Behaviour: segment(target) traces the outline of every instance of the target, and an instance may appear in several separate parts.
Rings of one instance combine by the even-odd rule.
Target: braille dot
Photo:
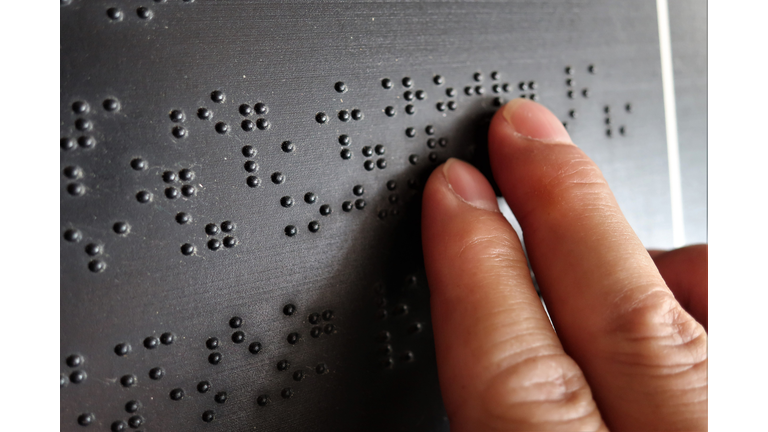
[[[291,196],[285,196],[281,198],[280,202],[283,207],[287,208],[292,206],[294,202]]]
[[[152,11],[145,7],[139,7],[137,10],[137,14],[139,18],[144,19],[151,19],[153,15]]]
[[[220,122],[216,123],[215,128],[216,132],[220,134],[225,134],[229,130],[229,126],[224,122]]]
[[[215,418],[215,412],[212,410],[207,410],[203,412],[201,417],[204,422],[208,423],[212,422]]]
[[[527,84],[524,82],[520,82],[518,85],[519,90],[521,91],[525,91],[527,88]]]
[[[362,154],[366,157],[369,157],[373,155],[373,149],[369,146],[364,146],[361,150]]]
[[[620,126],[619,129],[619,133],[623,136],[627,135],[626,134],[626,130],[625,126]]]
[[[410,155],[408,160],[412,165],[416,165],[417,164],[419,159],[418,155],[414,154],[413,154],[411,155]]]
[[[433,163],[435,163],[438,161],[438,157],[437,153],[433,152],[430,152],[428,156],[429,161]]]
[[[66,360],[66,363],[68,367],[73,368],[78,367],[82,365],[84,361],[82,356],[78,354],[74,354],[69,356],[68,356]]]
[[[362,111],[358,109],[353,109],[351,112],[351,116],[353,120],[357,121],[362,120],[364,116],[363,115]]]
[[[468,96],[472,96],[474,93],[474,91],[473,87],[469,86],[466,86],[464,89],[465,94]]]
[[[261,115],[267,114],[269,111],[269,109],[267,105],[261,102],[258,103],[254,105],[254,110],[256,114]]]
[[[146,203],[150,202],[152,198],[152,194],[150,192],[146,191],[141,191],[136,194],[136,198],[139,203]]]
[[[281,392],[281,394],[282,398],[286,399],[290,399],[293,395],[293,390],[289,388],[284,388]]]
[[[475,89],[475,93],[478,95],[483,95],[484,93],[484,88],[481,86],[476,86]]]
[[[416,111],[415,107],[413,105],[409,104],[405,106],[405,112],[410,115],[413,115]]]
[[[218,352],[214,352],[209,355],[208,358],[209,363],[213,365],[216,365],[220,363],[222,359],[222,355]]]
[[[363,210],[366,204],[366,201],[363,199],[357,199],[354,204],[357,209],[359,210]]]
[[[537,101],[539,99],[537,95],[535,94],[530,94],[529,97],[530,100]]]
[[[562,122],[563,126],[567,131],[568,129],[568,123],[566,122]]]
[[[284,182],[285,181],[285,177],[282,173],[278,172],[276,172],[271,175],[271,179],[274,184],[280,184]]]
[[[427,96],[425,91],[423,90],[417,90],[415,93],[416,99],[420,100],[424,100],[426,97]]]
[[[569,116],[574,119],[577,118],[578,114],[577,114],[576,110],[570,110],[569,112]]]
[[[442,85],[444,82],[444,78],[440,75],[436,75],[433,77],[433,81],[435,85]]]
[[[611,120],[610,117],[606,117],[604,121],[604,122],[606,125],[610,125],[611,124]]]
[[[293,143],[289,141],[285,141],[281,143],[281,148],[283,152],[288,153],[292,152],[296,149]]]
[[[87,102],[81,101],[75,101],[72,105],[71,107],[74,113],[79,114],[83,114],[87,113],[90,109],[90,107]]]
[[[77,130],[84,131],[90,131],[93,127],[92,123],[89,120],[81,118],[78,118],[75,122],[75,126]]]
[[[324,204],[320,207],[319,211],[321,215],[326,216],[330,215],[332,211],[330,205],[326,204]]]
[[[219,90],[216,90],[212,92],[210,96],[212,101],[217,103],[221,103],[225,101],[226,96],[223,92]]]
[[[334,314],[332,310],[325,310],[324,312],[323,310],[322,316],[323,320],[328,321],[332,320],[334,316]]]
[[[308,322],[311,324],[316,324],[320,321],[321,315],[317,313],[311,313],[308,318]]]
[[[297,229],[296,227],[292,225],[289,225],[285,227],[284,231],[287,236],[292,237],[296,235],[297,233]]]
[[[338,82],[336,82],[334,86],[335,90],[339,93],[343,93],[347,91],[348,89],[345,83],[344,83],[340,81]]]
[[[218,338],[214,337],[211,337],[206,340],[206,346],[209,350],[213,350],[217,348],[219,346],[219,342]]]
[[[311,337],[316,338],[318,338],[322,333],[322,328],[318,326],[314,326],[310,331],[310,333]]]
[[[407,137],[412,138],[416,136],[416,129],[412,127],[408,127],[407,129],[406,127],[405,133]]]
[[[629,103],[628,102],[625,106],[625,110],[627,113],[631,113],[632,111],[632,105]]]
[[[141,403],[135,400],[130,400],[132,401],[127,402],[125,406],[125,411],[128,413],[132,413],[130,414],[137,412],[141,407]]]
[[[565,68],[565,72],[567,75],[571,75],[572,73],[572,67],[570,66],[566,66]]]
[[[396,204],[399,200],[399,196],[396,194],[391,194],[388,199],[391,204]]]
[[[381,331],[376,337],[376,342],[381,343],[385,343],[390,341],[391,339],[391,334],[387,331]]]
[[[270,128],[271,127],[271,123],[266,119],[262,118],[258,118],[256,121],[256,125],[259,130],[266,130]]]
[[[400,357],[400,361],[407,363],[413,362],[414,360],[414,354],[410,351],[405,351]]]
[[[131,428],[135,429],[140,427],[143,423],[143,418],[140,416],[136,415],[129,418],[128,423]]]
[[[110,429],[113,432],[122,432],[126,430],[127,429],[127,425],[124,421],[120,420],[112,423]]]
[[[155,380],[161,380],[165,373],[163,369],[159,367],[155,367],[150,370],[148,376],[149,374],[150,379]]]
[[[123,15],[122,11],[116,8],[111,8],[107,9],[107,16],[111,19],[115,21],[123,20],[122,19]]]
[[[395,190],[397,187],[397,182],[394,180],[388,180],[386,184],[387,189],[391,191]]]
[[[248,132],[254,130],[255,126],[254,122],[248,119],[241,121],[241,127],[244,131]],[[223,133],[225,132],[221,132],[219,133]],[[218,123],[217,126],[218,128]]]
[[[242,331],[236,331],[231,335],[231,339],[234,343],[239,344],[245,341],[245,333]]]
[[[355,185],[353,188],[353,194],[357,196],[362,196],[364,193],[364,187],[361,185]]]
[[[501,107],[505,102],[503,98],[499,97],[495,97],[493,100],[493,105],[497,107]]]
[[[606,135],[607,137],[611,137],[612,135],[612,130],[609,128],[607,128],[606,131]]]
[[[344,201],[342,204],[342,210],[346,212],[350,212],[353,208],[353,203],[350,201]]]
[[[215,251],[221,248],[221,241],[217,239],[210,239],[207,243],[207,245],[210,250]]]
[[[79,146],[82,148],[86,149],[90,149],[94,147],[96,143],[96,139],[90,136],[80,136],[77,141]]]
[[[184,396],[184,392],[181,388],[177,388],[170,391],[169,395],[171,400],[177,401],[181,400]]]
[[[329,121],[329,117],[324,112],[320,112],[316,114],[315,118],[318,123],[323,124],[328,122]]]
[[[404,77],[402,80],[402,85],[407,88],[413,87],[412,86],[413,84],[413,80],[409,77]]]
[[[404,99],[408,101],[412,101],[414,99],[414,95],[412,91],[405,91],[403,95]]]
[[[386,344],[382,346],[381,346],[378,351],[382,354],[384,355],[388,355],[392,353],[393,351],[391,344]]]
[[[169,116],[169,117],[171,121],[176,123],[183,122],[185,119],[185,114],[180,110],[175,110],[177,109],[170,111]]]
[[[278,371],[283,371],[287,370],[290,366],[290,364],[288,360],[280,360],[277,364],[276,366]]]
[[[308,225],[308,230],[313,233],[315,233],[319,231],[320,227],[319,222],[317,221],[311,221]]]
[[[259,166],[258,165],[255,161],[249,161],[251,160],[244,162],[244,170],[250,173],[255,172],[257,171]]]
[[[266,395],[261,395],[257,397],[257,404],[260,406],[264,406],[268,405],[270,401],[268,396]]]
[[[304,376],[304,372],[299,370],[300,371],[295,371],[293,374],[293,379],[296,381],[300,381],[302,380]]]
[[[197,111],[197,115],[199,119],[203,120],[207,120],[211,118],[212,117],[212,113],[209,109],[201,107]]]
[[[531,90],[535,90],[538,86],[538,84],[534,81],[530,81],[528,84],[528,88]]]
[[[433,138],[429,138],[426,143],[427,147],[430,148],[435,148],[437,144],[437,140]]]
[[[170,332],[166,332],[161,335],[160,340],[163,345],[170,345],[173,343],[174,339],[174,335]]]
[[[364,163],[364,168],[368,171],[370,171],[374,169],[375,167],[375,165],[374,161],[370,160],[366,160]]]
[[[574,92],[569,90],[567,93],[568,98],[573,99],[574,97]]]
[[[71,150],[75,148],[75,142],[73,139],[66,137],[60,139],[60,145],[63,150]]]
[[[85,248],[86,253],[90,256],[94,256],[98,255],[102,253],[102,246],[98,244],[93,243],[89,243]]]
[[[509,83],[505,83],[502,85],[502,89],[504,93],[511,91],[511,85]]]
[[[249,116],[253,114],[253,109],[250,105],[246,104],[241,104],[238,109],[239,113],[243,116]]]
[[[71,242],[78,242],[82,239],[82,235],[79,230],[73,229],[69,229],[64,232],[63,236],[66,241]]]
[[[128,233],[130,229],[130,227],[128,223],[120,221],[122,222],[115,222],[113,225],[113,231],[117,234],[123,235]]]
[[[455,89],[451,87],[446,89],[446,95],[449,97],[455,97],[457,93]]]
[[[421,332],[423,328],[422,324],[417,322],[412,324],[408,327],[408,333],[413,334],[415,334]]]
[[[581,93],[584,98],[588,98],[589,96],[589,90],[586,88],[584,88]]]
[[[189,243],[186,243],[182,245],[180,249],[182,254],[186,256],[189,256],[195,253],[195,246]]]
[[[262,346],[261,343],[257,342],[252,342],[249,346],[249,352],[252,354],[256,354],[259,352],[260,352]]]
[[[99,273],[105,270],[106,266],[106,265],[103,261],[99,260],[93,260],[88,263],[88,267],[91,272],[95,273]]]
[[[83,371],[78,370],[74,371],[69,375],[69,379],[71,383],[77,384],[81,383],[87,378],[87,374]]]
[[[319,374],[324,374],[327,372],[327,368],[325,364],[321,363],[322,364],[318,364],[315,368],[316,373]]]
[[[391,89],[393,85],[391,80],[388,78],[383,78],[381,82],[383,88],[386,89]]]
[[[436,104],[436,109],[441,112],[443,112],[445,111],[447,107],[445,103],[441,101]]]
[[[288,343],[294,345],[292,344],[296,344],[299,340],[299,334],[295,332],[288,334],[287,341]]]
[[[316,194],[315,194],[311,192],[307,192],[304,196],[304,201],[308,204],[312,204],[316,202],[317,198]]]
[[[217,403],[222,404],[226,402],[227,398],[227,393],[223,391],[219,392],[214,396],[214,401]]]
[[[207,392],[211,389],[211,385],[210,382],[204,380],[199,382],[196,387],[198,392],[202,394],[206,393]]]
[[[112,112],[116,111],[120,108],[120,104],[117,100],[112,98],[108,98],[103,101],[102,105],[105,110],[109,112]]]
[[[348,111],[346,110],[342,110],[338,112],[338,119],[345,122],[350,120],[350,115]]]
[[[260,179],[258,177],[254,176],[249,176],[246,180],[246,182],[248,186],[253,188],[258,187],[260,183]]]
[[[597,70],[595,65],[589,65],[588,68],[587,67],[589,73],[594,74],[595,74]]]
[[[492,87],[493,94],[494,93],[500,93],[501,91],[501,86],[498,84],[494,84]]]
[[[75,196],[82,196],[85,192],[85,188],[82,184],[78,183],[71,183],[67,185],[67,191],[70,195]]]
[[[125,375],[120,378],[120,382],[123,387],[131,387],[135,385],[137,380],[135,376],[133,375]]]
[[[457,103],[454,101],[452,100],[447,103],[447,105],[449,110],[454,111],[457,107]]]
[[[172,130],[171,128],[171,132],[175,138],[183,138],[188,135],[187,134],[187,130],[182,126],[174,126]]]
[[[169,187],[165,189],[165,196],[170,199],[174,199],[178,197],[180,194],[178,190],[174,187]]]
[[[153,349],[157,347],[159,343],[159,339],[153,336],[148,336],[150,337],[145,338],[143,342],[144,347],[148,349]]]

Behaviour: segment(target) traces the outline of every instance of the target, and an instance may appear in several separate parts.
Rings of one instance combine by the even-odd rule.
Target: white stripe
[[[681,176],[675,94],[671,43],[668,6],[668,0],[657,0],[657,11],[660,47],[662,80],[666,130],[672,218],[673,246],[678,247],[685,245],[685,240]]]

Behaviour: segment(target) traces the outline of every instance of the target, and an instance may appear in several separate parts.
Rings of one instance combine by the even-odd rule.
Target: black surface
[[[439,395],[419,234],[420,189],[432,168],[452,155],[482,162],[482,124],[503,100],[533,94],[566,122],[575,141],[601,166],[632,226],[648,247],[671,247],[671,221],[655,1],[516,1],[496,3],[291,3],[242,1],[88,2],[75,0],[61,7],[61,430],[107,430],[117,421],[163,431],[190,430],[446,430],[448,426]],[[483,95],[466,96],[467,87],[482,86]],[[567,78],[575,79],[573,100],[568,97]],[[520,91],[519,84],[534,81],[537,88]],[[510,91],[494,94],[493,86],[507,84]],[[73,366],[67,362],[73,354],[82,360]],[[603,107],[610,106],[610,127]]]

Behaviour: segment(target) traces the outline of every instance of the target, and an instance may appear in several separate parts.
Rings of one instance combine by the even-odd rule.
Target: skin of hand
[[[699,245],[668,252],[646,250],[624,217],[599,168],[573,142],[560,121],[543,106],[527,99],[514,99],[496,112],[489,129],[489,153],[494,177],[523,230],[528,257],[552,321],[552,325],[536,292],[518,236],[499,210],[493,189],[485,177],[470,164],[452,158],[433,172],[424,188],[422,216],[422,233],[440,385],[452,431],[529,431],[534,430],[597,431],[706,430],[708,389],[707,348],[707,245]]]

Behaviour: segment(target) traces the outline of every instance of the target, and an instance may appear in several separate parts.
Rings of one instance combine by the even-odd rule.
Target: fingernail
[[[443,166],[443,173],[451,189],[461,199],[465,202],[477,208],[492,211],[499,211],[495,193],[488,182],[479,171],[467,163],[451,157]]]
[[[503,109],[502,115],[507,122],[519,135],[543,142],[556,143],[572,143],[571,138],[560,120],[545,107],[533,101],[523,98],[516,98],[506,104]]]

